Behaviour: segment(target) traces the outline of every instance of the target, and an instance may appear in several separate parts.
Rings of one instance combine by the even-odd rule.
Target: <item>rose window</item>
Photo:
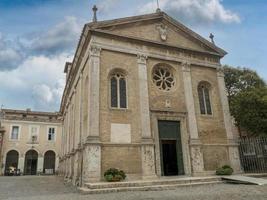
[[[168,67],[159,66],[158,68],[157,66],[153,73],[153,80],[154,84],[158,87],[158,89],[165,91],[170,91],[173,87],[175,84],[175,80],[172,73],[169,69]]]

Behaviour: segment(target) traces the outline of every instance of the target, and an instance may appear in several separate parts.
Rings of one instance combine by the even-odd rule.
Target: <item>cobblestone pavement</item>
[[[267,186],[242,185],[228,184],[221,184],[180,188],[175,190],[171,190],[148,192],[127,192],[92,195],[79,195],[73,187],[64,185],[60,177],[50,176],[24,176],[20,177],[0,177],[0,200],[76,200],[118,200],[122,199],[129,200],[164,200],[162,199],[171,200],[184,200],[182,199],[191,200],[267,200]]]

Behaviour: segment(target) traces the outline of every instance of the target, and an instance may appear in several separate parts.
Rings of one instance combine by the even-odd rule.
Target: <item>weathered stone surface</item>
[[[62,157],[73,150],[79,149],[80,143],[82,155],[78,161],[84,165],[82,174],[84,181],[102,180],[104,171],[112,167],[116,167],[125,171],[130,179],[135,177],[162,175],[161,154],[161,141],[159,141],[158,120],[180,121],[180,127],[184,170],[186,175],[191,175],[207,173],[214,173],[215,168],[222,163],[231,163],[238,169],[237,158],[233,159],[236,154],[233,145],[229,143],[230,133],[226,119],[228,119],[227,106],[222,91],[224,87],[217,70],[220,65],[220,58],[225,55],[224,51],[206,41],[180,24],[172,20],[164,13],[90,24],[85,28],[75,57],[71,66],[69,77],[63,98],[61,110],[64,114],[64,129],[63,136],[64,140]],[[126,108],[111,107],[111,88],[110,77],[119,72],[126,79],[126,90],[127,104]],[[204,82],[210,83],[209,94],[211,103],[212,115],[205,115],[200,113],[198,90],[199,83]],[[155,70],[159,65],[168,71],[168,77],[172,78],[167,90],[156,84],[155,75]],[[213,148],[222,149],[220,153],[212,154]],[[160,81],[170,81],[166,76],[162,76]],[[96,140],[88,142],[88,138],[94,136]],[[117,95],[120,89],[117,85]],[[74,105],[74,111],[70,108]]]

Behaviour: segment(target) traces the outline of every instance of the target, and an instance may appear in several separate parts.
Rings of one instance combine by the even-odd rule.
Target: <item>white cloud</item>
[[[30,41],[30,48],[34,54],[39,53],[46,54],[51,55],[49,54],[61,53],[64,51],[68,50],[72,50],[73,51],[78,40],[79,36],[81,32],[81,25],[76,21],[78,20],[74,17],[65,17],[64,21],[56,25],[46,32],[39,35],[31,40]]]
[[[3,36],[0,32],[0,70],[11,70],[17,67],[18,63],[21,61],[22,57],[18,50],[15,49],[12,42],[3,37]]]
[[[63,72],[64,66],[66,61],[71,61],[73,56],[72,54],[75,50],[75,46],[77,45],[79,36],[81,32],[81,27],[75,17],[66,17],[63,22],[56,25],[47,31],[40,34],[33,33],[19,37],[17,40],[8,40],[0,34],[0,103],[12,108],[25,108],[30,107],[35,110],[58,111],[65,84],[65,76]]]
[[[46,109],[51,110],[51,108],[57,108],[58,111],[61,98],[64,88],[64,82],[66,82],[62,79],[59,79],[57,83],[55,85],[51,86],[47,85],[49,84],[42,83],[44,84],[35,85],[32,89],[32,93],[34,101],[34,105],[35,109]]]
[[[214,22],[229,23],[239,23],[240,19],[238,15],[232,11],[225,8],[223,5],[221,0],[161,0],[160,5],[161,9],[173,15],[179,19],[187,22],[196,23],[210,23]],[[154,0],[149,2],[143,6],[139,8],[140,13],[148,13],[155,12],[156,8],[156,3]]]
[[[22,105],[23,107],[27,107],[31,106],[34,110],[47,110],[54,111],[58,110],[61,98],[65,83],[65,76],[63,70],[65,62],[73,59],[67,54],[63,53],[54,57],[40,56],[32,56],[27,58],[18,68],[11,71],[0,71],[0,83],[2,90],[0,97],[0,101],[5,105],[9,105],[9,103],[15,99],[19,103],[19,102],[23,103],[28,102],[26,103],[30,105]]]
[[[120,0],[102,0],[97,3],[97,7],[99,8],[99,12],[103,12],[104,13],[110,11],[110,9],[114,7]]]

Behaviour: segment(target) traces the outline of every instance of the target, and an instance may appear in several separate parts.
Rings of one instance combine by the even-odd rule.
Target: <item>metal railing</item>
[[[239,141],[239,149],[241,164],[244,172],[247,173],[267,173],[267,137],[260,137],[258,138],[241,138]]]

